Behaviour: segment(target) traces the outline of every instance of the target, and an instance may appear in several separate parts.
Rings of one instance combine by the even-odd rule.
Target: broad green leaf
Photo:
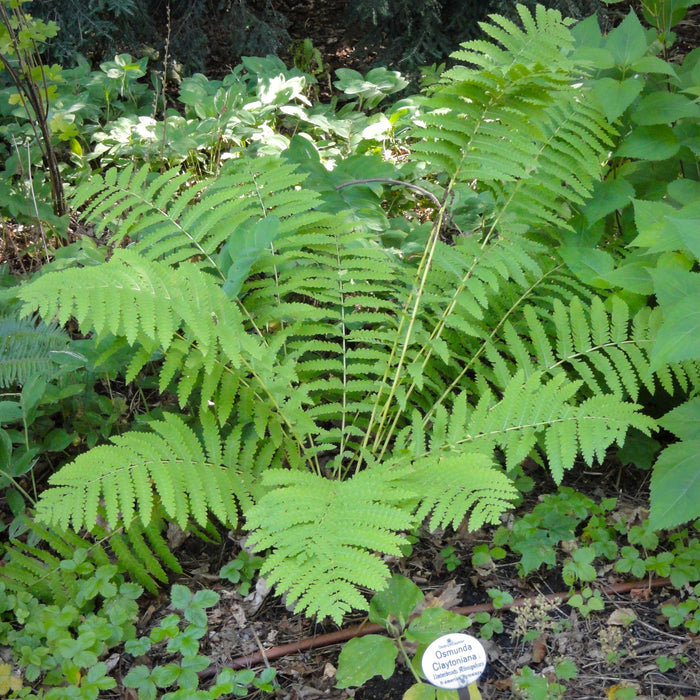
[[[0,469],[5,469],[10,463],[13,448],[12,441],[9,434],[4,430],[0,428]],[[0,486],[4,487],[6,484],[0,481]]]
[[[18,401],[0,401],[0,424],[9,424],[20,420],[22,416],[22,410]]]
[[[393,641],[387,637],[379,635],[368,635],[363,637],[352,639],[346,643],[341,652],[338,660],[337,681],[336,688],[359,687],[377,674],[388,680],[394,673],[398,650]]]
[[[672,128],[666,124],[660,124],[653,126],[638,126],[624,139],[615,153],[615,157],[622,157],[637,158],[652,161],[665,160],[674,156],[680,149],[680,143]]]
[[[668,310],[664,309],[664,321],[658,332],[656,342],[652,350],[650,364],[652,370],[656,370],[669,363],[687,360],[700,360],[700,293],[696,292],[671,306]]]
[[[574,274],[584,283],[594,285],[604,284],[605,277],[614,270],[615,264],[613,257],[607,252],[584,246],[562,246],[559,250],[561,257]]]
[[[700,294],[700,275],[664,263],[660,260],[656,267],[650,271],[654,282],[654,293],[659,304],[665,312],[674,305],[684,300],[689,294],[694,295]]]
[[[471,623],[470,618],[452,612],[443,608],[435,607],[428,607],[421,612],[420,616],[412,621],[406,633],[406,640],[413,642],[417,642],[421,644],[429,644],[444,634],[464,631]]]
[[[669,221],[677,230],[686,247],[693,255],[698,260],[700,260],[700,198],[685,206],[674,215],[668,217]]]
[[[700,183],[691,179],[676,179],[669,183],[667,189],[669,196],[681,205],[696,200],[700,200]]]
[[[648,295],[653,293],[654,289],[649,265],[639,261],[636,261],[631,263],[622,265],[603,277],[610,284],[638,294]]]
[[[656,56],[647,55],[632,63],[631,67],[635,72],[644,73],[648,73],[663,74],[672,76],[676,76],[676,70],[674,65]]]
[[[660,425],[671,432],[683,441],[700,440],[700,398],[696,397],[682,404],[668,413],[659,420]]]
[[[608,120],[612,122],[619,118],[638,96],[642,90],[643,82],[640,78],[631,78],[621,81],[606,77],[595,81],[593,85],[593,90],[599,101]]]
[[[624,208],[633,200],[635,192],[634,188],[630,182],[622,178],[613,179],[596,182],[591,198],[584,208],[584,214],[588,223],[592,224],[613,212]]]
[[[436,688],[428,683],[419,682],[412,685],[403,695],[402,700],[434,700]]]
[[[629,245],[633,246],[649,248],[649,252],[675,251],[684,248],[684,242],[677,229],[667,218],[678,214],[678,210],[663,202],[641,200],[637,199],[633,201],[634,207],[635,221],[638,235]]]
[[[675,527],[700,516],[700,440],[694,439],[672,444],[662,452],[654,467],[651,483],[651,500],[650,525],[655,529],[667,529]]]
[[[370,602],[369,619],[373,622],[378,623],[385,627],[396,620],[402,628],[407,624],[411,614],[418,604],[423,601],[424,596],[418,586],[409,579],[398,574],[394,574],[391,578],[387,587],[375,594]]]
[[[633,122],[642,125],[654,125],[671,123],[683,118],[700,118],[700,107],[688,98],[680,94],[661,91],[657,91],[641,99],[632,117]]]
[[[226,272],[227,278],[223,285],[223,289],[231,300],[239,294],[243,283],[248,276],[252,266],[270,246],[279,235],[280,220],[275,216],[269,216],[244,229],[234,231],[221,252],[219,258],[221,268]]]
[[[647,470],[651,469],[655,458],[661,448],[661,444],[650,436],[633,429],[627,434],[623,447],[619,449],[616,456],[622,464],[634,464],[638,469]],[[664,422],[659,421],[661,425]]]
[[[634,11],[630,10],[626,18],[613,30],[606,37],[605,46],[613,55],[616,66],[628,66],[644,56],[647,50],[647,42],[646,33]]]
[[[592,48],[597,49],[603,45],[604,41],[603,37],[597,17],[593,15],[575,24],[571,29],[571,34],[576,43],[576,48]],[[602,66],[596,62],[596,66],[608,68],[613,66],[611,55],[610,65]]]

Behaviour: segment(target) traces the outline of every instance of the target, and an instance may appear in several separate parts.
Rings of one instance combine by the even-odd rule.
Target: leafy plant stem
[[[36,505],[36,500],[25,490],[15,478],[15,477],[3,470],[0,470],[0,475],[8,480],[32,505]]]
[[[422,680],[414,668],[410,658],[403,643],[402,637],[398,635],[395,640],[404,659],[407,667],[409,668],[416,681],[421,684]]]
[[[0,60],[22,98],[22,102],[49,171],[54,212],[58,217],[68,213],[63,189],[63,183],[56,154],[51,142],[51,137],[48,121],[48,107],[49,91],[39,51],[34,40],[31,40],[33,51],[23,50],[18,37],[12,25],[11,19],[4,4],[0,4],[0,15],[6,27],[19,63],[19,73],[1,52]],[[19,3],[13,10],[14,18],[20,28],[31,36],[31,32],[26,17]],[[38,68],[42,78],[46,103],[32,75],[34,68]],[[31,105],[32,113],[27,104]]]

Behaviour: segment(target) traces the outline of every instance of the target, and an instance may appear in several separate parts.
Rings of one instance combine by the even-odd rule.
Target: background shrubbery
[[[87,56],[95,67],[104,59],[120,52],[162,54],[170,26],[170,56],[187,72],[202,71],[225,57],[229,65],[234,66],[242,56],[274,54],[283,57],[290,56],[292,41],[304,39],[306,30],[322,37],[327,11],[312,7],[303,26],[292,26],[301,14],[291,3],[262,0],[108,0],[98,3],[87,0],[56,2],[52,0],[34,0],[32,10],[36,16],[55,21],[61,28],[61,33],[50,44],[47,57],[68,66],[73,64],[78,54]],[[356,41],[356,58],[369,59],[377,65],[395,64],[403,70],[412,70],[422,65],[443,62],[460,42],[480,36],[478,23],[494,12],[516,20],[516,3],[509,0],[354,0],[335,7],[334,27],[347,22],[353,29],[352,39]],[[579,19],[600,10],[600,0],[546,0],[541,4],[561,11],[563,15]],[[525,0],[524,5],[534,9],[536,0]],[[309,29],[309,22],[315,24],[320,21],[322,26]]]

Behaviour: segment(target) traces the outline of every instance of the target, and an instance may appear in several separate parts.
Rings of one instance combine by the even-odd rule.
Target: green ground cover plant
[[[484,29],[490,40],[466,42],[453,56],[454,66],[419,94],[388,104],[406,84],[400,73],[382,68],[367,76],[338,71],[339,98],[327,105],[310,102],[314,78],[271,57],[247,59],[221,82],[194,75],[181,83],[178,110],[164,108],[145,83],[147,64],[123,53],[94,72],[83,66],[64,73],[50,102],[51,141],[69,143],[74,165],[67,201],[96,235],[74,243],[34,275],[1,291],[7,360],[0,364],[0,448],[11,462],[2,475],[12,487],[17,521],[2,578],[11,595],[47,596],[47,579],[70,585],[66,549],[79,540],[90,554],[89,565],[120,577],[128,573],[151,591],[179,566],[162,538],[165,524],[212,534],[215,523],[249,532],[250,560],[231,564],[224,575],[248,585],[257,568],[297,612],[340,620],[350,609],[373,609],[364,592],[392,590],[387,556],[404,555],[423,523],[431,530],[493,524],[521,498],[526,458],[555,489],[569,470],[600,464],[618,447],[652,470],[650,522],[629,528],[608,518],[612,506],[563,489],[472,555],[475,568],[495,566],[510,549],[523,575],[553,563],[557,546],[583,535],[563,566],[564,582],[584,589],[570,603],[585,617],[601,607],[593,582],[596,561],[611,560],[621,575],[671,575],[675,586],[699,581],[693,520],[699,516],[697,319],[699,51],[674,64],[664,58],[687,3],[646,5],[647,30],[633,14],[604,36],[594,18],[574,25],[552,9],[518,9],[520,24],[496,15]],[[144,696],[217,697],[193,684],[193,670],[205,664],[191,633],[192,664],[135,671],[131,680]],[[157,409],[124,421],[124,407],[101,405],[95,390],[100,375],[125,387],[144,387],[165,397]],[[57,468],[26,519],[18,477],[33,476],[37,460],[54,452]],[[697,591],[666,613],[671,625],[697,628]],[[78,392],[89,413],[88,428],[59,421]],[[545,687],[523,672],[523,695],[554,698],[561,688]],[[657,551],[656,530],[686,525],[668,551]],[[18,113],[3,134],[31,135],[29,122]],[[488,635],[501,632],[498,615],[478,620]],[[67,448],[85,430],[85,450]],[[224,678],[230,689],[255,682]],[[650,437],[661,426],[664,444]]]

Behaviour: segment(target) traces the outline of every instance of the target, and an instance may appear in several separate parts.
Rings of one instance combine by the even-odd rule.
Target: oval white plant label
[[[480,677],[486,665],[486,653],[481,643],[475,638],[469,635],[458,633],[441,636],[429,645],[422,657],[422,669],[428,681],[438,687],[448,689],[456,689],[468,686]]]

